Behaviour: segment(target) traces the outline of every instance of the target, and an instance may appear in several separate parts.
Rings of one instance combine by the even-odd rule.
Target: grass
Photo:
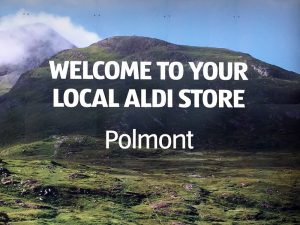
[[[26,144],[20,144],[4,147],[0,150],[1,168],[7,169],[1,173],[2,178],[0,186],[0,211],[8,216],[11,224],[296,224],[300,223],[299,212],[299,154],[294,152],[244,152],[222,151],[183,152],[148,150],[134,151],[125,151],[117,149],[104,150],[102,139],[83,136],[68,136],[60,137],[56,136],[48,139]]]

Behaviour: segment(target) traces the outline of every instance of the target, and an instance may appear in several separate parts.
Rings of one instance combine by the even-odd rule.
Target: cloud
[[[11,29],[15,27],[31,24],[42,23],[49,26],[63,37],[78,47],[85,47],[91,44],[100,40],[101,39],[96,33],[88,31],[83,27],[77,24],[74,24],[69,17],[55,15],[43,12],[37,13],[33,13],[23,10],[21,10],[16,13],[17,14],[5,16],[0,19],[0,31],[3,31]]]
[[[74,46],[81,47],[85,47],[100,40],[100,37],[95,33],[88,31],[83,27],[77,24],[74,24],[69,17],[64,17],[42,12],[38,13],[34,13],[23,10],[19,10],[16,14],[0,17],[0,93],[7,92],[15,83],[21,74],[37,66],[48,58],[63,50],[73,48]],[[4,86],[6,90],[2,90]]]
[[[40,23],[36,23],[34,24],[26,25],[2,31],[0,29],[0,66],[5,66],[6,69],[0,68],[0,73],[9,70],[6,68],[13,66],[13,70],[18,70],[24,68],[30,69],[36,66],[47,58],[63,50],[72,48],[74,46],[60,35],[48,26]]]

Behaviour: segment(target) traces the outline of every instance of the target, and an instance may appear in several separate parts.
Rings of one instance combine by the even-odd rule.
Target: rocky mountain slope
[[[0,142],[5,143],[23,139],[36,139],[55,134],[68,134],[72,133],[102,136],[107,129],[113,129],[126,133],[135,127],[139,132],[164,133],[180,133],[191,129],[196,137],[195,144],[200,148],[290,148],[299,146],[298,139],[300,132],[300,75],[263,62],[254,58],[250,55],[225,49],[182,46],[169,43],[155,39],[135,36],[133,37],[116,37],[105,39],[86,48],[66,50],[56,55],[51,59],[58,61],[73,60],[86,60],[90,62],[101,60],[129,61],[133,60],[162,61],[180,61],[185,64],[190,61],[212,61],[216,62],[243,61],[248,64],[248,81],[225,81],[217,80],[210,82],[203,80],[193,81],[189,75],[190,70],[180,82],[170,81],[159,81],[158,76],[158,71],[153,71],[154,80],[148,81],[121,80],[110,81],[106,80],[100,81],[90,80],[70,81],[52,80],[47,60],[37,68],[23,74],[11,92],[0,98],[0,126],[4,128],[0,132]],[[71,87],[79,90],[88,87],[94,89],[101,88],[105,89],[112,88],[116,89],[117,102],[124,102],[124,98],[129,88],[159,88],[164,89],[171,88],[176,91],[183,88],[214,89],[246,89],[246,109],[182,109],[174,108],[147,109],[127,108],[93,109],[75,108],[52,108],[52,88],[66,89]]]

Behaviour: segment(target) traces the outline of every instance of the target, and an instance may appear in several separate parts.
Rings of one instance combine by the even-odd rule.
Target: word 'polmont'
[[[172,134],[174,135],[164,134],[159,135],[153,134],[138,134],[136,129],[133,129],[131,134],[125,134],[127,133],[120,134],[116,131],[112,130],[106,130],[106,149],[109,149],[113,145],[117,144],[121,149],[139,149],[143,148],[150,149],[150,148],[157,149],[157,148],[166,149],[172,148],[173,149],[194,149],[194,146],[192,144],[192,139],[194,135],[190,130],[185,134]]]

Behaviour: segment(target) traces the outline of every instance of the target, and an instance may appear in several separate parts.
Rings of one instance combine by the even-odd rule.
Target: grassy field
[[[3,147],[0,150],[0,174],[1,178],[0,191],[0,222],[12,224],[138,224],[168,224],[172,225],[197,224],[300,224],[299,203],[299,179],[300,175],[299,164],[299,153],[286,151],[274,152],[240,152],[228,150],[218,151],[200,151],[190,152],[154,150],[128,151],[116,149],[104,150],[102,139],[81,136],[55,137],[40,141]]]

